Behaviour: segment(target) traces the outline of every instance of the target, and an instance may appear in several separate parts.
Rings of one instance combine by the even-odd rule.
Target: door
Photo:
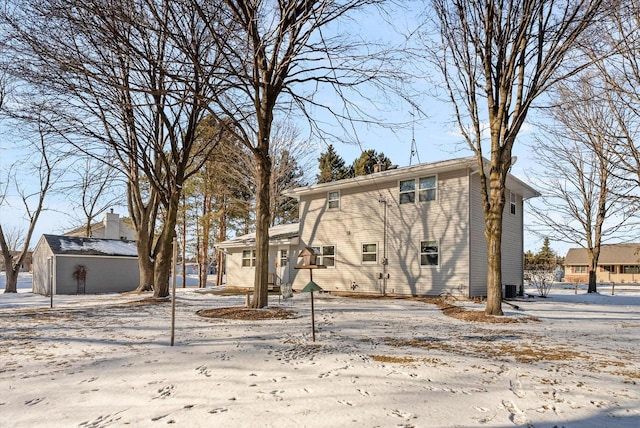
[[[278,263],[277,271],[277,275],[281,284],[290,284],[291,282],[289,272],[290,272],[289,265],[289,256],[290,256],[288,247],[280,247],[278,252],[278,256],[277,265]]]

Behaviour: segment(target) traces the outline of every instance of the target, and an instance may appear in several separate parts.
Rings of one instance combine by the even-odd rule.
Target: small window
[[[283,267],[287,266],[288,262],[288,250],[280,250],[280,266]]]
[[[604,266],[600,266],[600,271],[603,272],[607,272],[614,273],[615,271],[615,266],[613,265],[602,265]]]
[[[640,273],[640,265],[624,265],[626,266],[622,266],[622,273],[627,274],[636,274]]]
[[[377,244],[374,244],[370,243],[368,244],[363,244],[362,247],[362,262],[365,263],[373,263],[377,262]]]
[[[340,208],[340,192],[338,191],[334,191],[332,192],[328,192],[327,199],[327,205],[329,210],[338,209]]]
[[[573,270],[575,274],[576,273],[587,273],[587,266],[574,266]]]
[[[242,267],[255,267],[256,251],[257,250],[243,250],[242,253]]]
[[[318,255],[316,262],[318,265],[322,265],[328,267],[335,267],[335,245],[326,245],[324,246],[317,246],[311,247]]]
[[[415,203],[415,179],[405,180],[399,182],[399,198],[400,204],[411,203]]]
[[[438,241],[421,241],[420,246],[421,250],[420,257],[420,262],[422,266],[438,266],[439,262],[439,246]]]
[[[424,177],[419,179],[419,202],[431,201],[436,199],[436,182],[437,184],[436,176],[430,176],[428,177]]]
[[[516,213],[516,194],[512,192],[510,192],[510,210],[511,214],[515,215]]]

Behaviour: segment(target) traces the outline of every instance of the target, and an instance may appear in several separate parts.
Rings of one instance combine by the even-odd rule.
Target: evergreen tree
[[[384,169],[388,169],[387,168],[392,165],[390,159],[386,157],[383,153],[378,154],[374,149],[368,149],[370,150],[363,151],[360,157],[354,160],[352,168],[353,172],[353,176],[359,176],[371,174],[375,171],[375,167],[378,163],[382,164]]]
[[[272,225],[285,224],[298,220],[298,202],[296,199],[282,195],[283,191],[289,189],[306,185],[304,178],[304,174],[295,157],[287,150],[283,150],[274,161],[272,179],[273,183],[272,194],[272,202],[274,206],[272,210]]]
[[[317,176],[317,183],[321,183],[330,182],[350,177],[349,170],[345,164],[345,162],[336,152],[333,145],[329,145],[326,152],[323,152],[318,159],[320,172]]]

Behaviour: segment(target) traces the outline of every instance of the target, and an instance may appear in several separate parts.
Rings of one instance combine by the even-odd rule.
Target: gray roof
[[[59,255],[80,255],[103,256],[137,257],[137,249],[135,241],[131,241],[110,239],[93,238],[50,235],[45,234],[43,236],[53,253]]]
[[[610,244],[602,245],[598,263],[600,265],[633,265],[640,264],[640,243],[630,243],[626,244]],[[588,265],[588,254],[586,248],[572,248],[568,250],[565,260],[565,265]]]
[[[297,245],[297,240],[299,233],[300,223],[291,223],[289,224],[278,225],[269,228],[269,239],[271,244],[279,244],[289,243],[293,245]],[[255,246],[255,233],[248,233],[250,234],[243,235],[218,243],[216,247],[224,248],[237,247]]]
[[[376,183],[391,182],[407,178],[413,177],[417,174],[435,174],[466,169],[470,171],[476,171],[479,169],[477,160],[475,156],[464,157],[427,163],[423,163],[416,165],[397,168],[391,168],[384,171],[374,173],[325,183],[318,183],[285,191],[284,195],[295,198],[298,198],[303,195],[307,195],[335,190],[351,188],[357,188],[367,184]],[[509,173],[507,176],[506,183],[507,188],[521,195],[526,199],[541,196],[538,191],[526,183]],[[486,170],[488,174],[489,162],[487,159],[483,158]]]

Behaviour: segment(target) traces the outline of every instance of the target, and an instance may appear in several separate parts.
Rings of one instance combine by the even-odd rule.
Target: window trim
[[[255,267],[256,259],[256,250],[254,249],[251,249],[247,250],[242,250],[241,257],[241,267],[244,268],[253,268]],[[245,266],[245,260],[249,260],[249,265]],[[245,257],[245,252],[249,252],[249,257]]]
[[[336,258],[337,250],[336,252],[337,245],[333,244],[321,244],[317,245],[313,244],[308,246],[318,253],[316,263],[320,265],[326,266],[326,268],[332,269],[336,267]],[[333,247],[333,255],[324,255],[324,247]],[[323,263],[325,258],[333,259],[333,266],[327,266]]]
[[[361,245],[361,264],[377,264],[378,262],[378,243],[376,242],[362,242]],[[372,251],[365,252],[365,246],[368,246],[371,245],[375,246],[375,252],[370,252]],[[367,255],[372,255],[376,256],[374,260],[364,260],[366,254]]]
[[[340,210],[341,206],[341,194],[340,190],[337,190],[333,191],[328,191],[327,194],[327,210]],[[337,198],[335,199],[331,199],[331,194],[337,194]],[[337,202],[337,206],[333,207],[331,205],[332,202]]]
[[[289,257],[289,250],[287,249],[280,249],[279,251],[278,249],[279,255],[279,266],[281,267],[285,267],[288,265]],[[283,251],[286,254],[283,259],[283,254],[282,256]]]
[[[433,267],[439,267],[441,259],[441,248],[439,239],[421,239],[419,245],[419,260],[420,266]],[[435,264],[427,263],[429,264],[423,264],[422,259],[423,255],[427,256],[435,253],[431,252],[422,252],[423,247],[423,243],[429,243],[431,242],[435,242],[437,250],[435,255],[437,256],[437,263]]]
[[[417,179],[413,178],[412,179],[400,180],[398,180],[398,199],[399,205],[415,203],[416,197],[416,180]],[[405,182],[413,182],[413,189],[409,191],[402,191],[402,183],[404,183]],[[403,202],[402,199],[402,195],[405,194],[411,194],[413,195],[412,200]]]
[[[584,265],[577,265],[573,266],[573,271],[572,273],[584,274],[588,273],[588,266]]]
[[[438,177],[437,173],[432,175],[423,176],[417,178],[417,189],[418,195],[417,199],[419,203],[425,202],[429,202],[438,200]],[[432,176],[434,180],[434,186],[426,189],[420,189],[420,180],[425,179],[431,178]],[[433,199],[420,200],[420,194],[423,192],[427,193],[429,190],[433,190],[435,195]]]
[[[510,212],[512,215],[516,215],[517,211],[517,194],[511,191],[510,192]]]

